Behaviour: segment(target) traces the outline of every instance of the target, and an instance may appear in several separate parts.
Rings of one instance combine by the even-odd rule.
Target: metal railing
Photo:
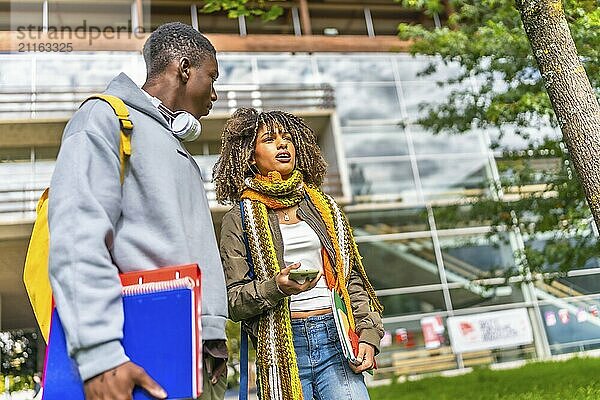
[[[239,107],[252,107],[263,109],[308,110],[335,109],[335,98],[333,86],[326,84],[300,84],[296,85],[256,84],[246,85],[221,85],[216,87],[218,98],[213,107],[214,111],[229,113]],[[39,87],[34,90],[23,88],[3,88],[0,92],[0,119],[38,118],[61,117],[68,116],[78,108],[83,100],[93,94],[101,92],[105,89],[101,87]]]
[[[15,183],[7,184],[4,179],[0,180],[0,223],[31,221],[35,219],[35,213],[38,200],[45,188],[49,186],[51,175],[46,172],[35,176],[35,180],[31,180],[32,176],[23,177],[22,184]],[[342,183],[339,174],[335,173],[328,173],[324,181],[323,186],[324,191],[335,198],[339,198],[343,197]],[[204,187],[209,200],[209,204],[212,209],[216,209],[218,205],[216,198],[214,186],[213,182],[204,182]]]
[[[304,84],[288,85],[266,84],[249,84],[247,85],[220,85],[216,87],[218,99],[213,106],[213,112],[222,113],[229,113],[240,107],[253,107],[261,109],[283,109],[295,111],[307,111],[323,109],[335,109],[334,88],[326,84]],[[104,91],[103,87],[51,87],[46,86],[30,89],[21,87],[5,88],[0,89],[0,119],[8,120],[19,119],[52,118],[70,117],[84,99],[95,93]],[[3,169],[0,162],[0,222],[30,220],[34,218],[38,198],[50,182],[53,166],[45,166],[42,171],[36,167],[37,162],[7,163],[19,167]],[[325,179],[324,189],[335,197],[343,197],[342,184],[338,172],[333,170]],[[217,206],[213,183],[205,182],[205,188],[212,208]],[[208,161],[198,157],[205,176],[209,176],[214,160]]]

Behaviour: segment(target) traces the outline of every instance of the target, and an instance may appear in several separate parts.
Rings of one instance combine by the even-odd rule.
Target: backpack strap
[[[115,96],[106,94],[95,94],[85,99],[82,105],[89,100],[96,99],[102,100],[109,104],[118,118],[120,125],[120,144],[119,148],[120,168],[120,181],[122,186],[124,181],[126,162],[131,154],[131,133],[133,129],[133,124],[129,117],[129,112],[127,107],[121,99]]]

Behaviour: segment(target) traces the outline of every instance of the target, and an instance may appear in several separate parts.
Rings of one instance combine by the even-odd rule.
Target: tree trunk
[[[588,203],[597,226],[600,227],[600,106],[579,57],[566,20],[560,0],[516,0],[517,7],[520,12],[524,27],[536,59],[566,144],[575,168],[585,192]]]

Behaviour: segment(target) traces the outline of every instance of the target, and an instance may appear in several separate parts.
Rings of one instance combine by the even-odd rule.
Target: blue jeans
[[[369,395],[362,374],[357,374],[352,371],[342,352],[332,313],[303,319],[291,319],[294,345],[297,359],[304,400],[314,399],[319,400],[369,400]]]

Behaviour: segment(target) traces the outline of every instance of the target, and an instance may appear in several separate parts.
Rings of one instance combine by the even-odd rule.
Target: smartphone
[[[295,281],[300,284],[304,283],[307,280],[311,280],[315,278],[318,274],[320,270],[313,268],[305,268],[301,267],[297,269],[291,270],[289,274],[289,278]]]

